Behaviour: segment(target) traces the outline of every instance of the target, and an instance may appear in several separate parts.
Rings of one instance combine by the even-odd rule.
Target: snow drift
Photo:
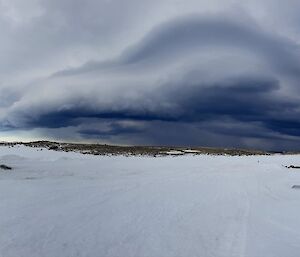
[[[171,257],[175,256],[230,257],[298,257],[300,250],[300,191],[292,187],[300,184],[300,171],[285,168],[286,165],[300,165],[300,157],[296,155],[250,156],[231,157],[227,156],[206,156],[150,157],[96,156],[59,152],[17,146],[12,148],[0,146],[0,162],[13,168],[11,171],[0,170],[0,257],[63,257],[80,256],[93,257],[97,256],[118,257]]]

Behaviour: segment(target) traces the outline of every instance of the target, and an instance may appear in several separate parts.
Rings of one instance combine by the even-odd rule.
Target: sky
[[[242,1],[230,0],[28,0],[0,0],[0,140],[50,140],[135,145],[167,145],[253,148],[271,150],[300,150],[300,2],[296,0],[246,0]]]

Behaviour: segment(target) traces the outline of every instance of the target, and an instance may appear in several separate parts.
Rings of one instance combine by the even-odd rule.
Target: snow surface
[[[300,256],[300,190],[291,187],[300,184],[300,171],[285,168],[283,165],[300,165],[300,156],[284,156],[280,155],[243,157],[193,155],[174,157],[117,157],[82,155],[77,153],[67,153],[36,149],[19,146],[14,148],[0,147],[0,163],[13,166],[13,171],[0,171],[0,257],[69,257],[73,256],[96,257],[100,256],[121,257],[171,257],[175,256],[226,257],[296,257]]]

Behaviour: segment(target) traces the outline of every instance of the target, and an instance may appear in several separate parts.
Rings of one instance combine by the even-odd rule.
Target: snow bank
[[[51,151],[18,146],[13,148],[0,147],[0,163],[13,167],[13,171],[0,171],[0,257],[69,257],[73,256],[148,257],[198,256],[237,257],[243,256],[254,257],[298,257],[300,250],[300,190],[292,189],[293,185],[300,185],[300,172],[283,167],[300,164],[300,156],[247,156],[236,157],[222,156],[192,155],[173,157],[153,157],[95,156]]]

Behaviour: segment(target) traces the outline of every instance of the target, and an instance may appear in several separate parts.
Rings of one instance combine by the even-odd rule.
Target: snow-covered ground
[[[171,257],[175,256],[226,257],[300,257],[300,189],[292,189],[292,185],[300,185],[300,170],[287,169],[282,165],[300,165],[300,156],[257,156],[247,157],[209,156],[145,157],[122,157],[94,156],[34,149],[20,146],[14,148],[0,147],[0,164],[12,165],[13,171],[0,170],[0,257],[70,257],[74,256],[87,257],[134,257]]]

